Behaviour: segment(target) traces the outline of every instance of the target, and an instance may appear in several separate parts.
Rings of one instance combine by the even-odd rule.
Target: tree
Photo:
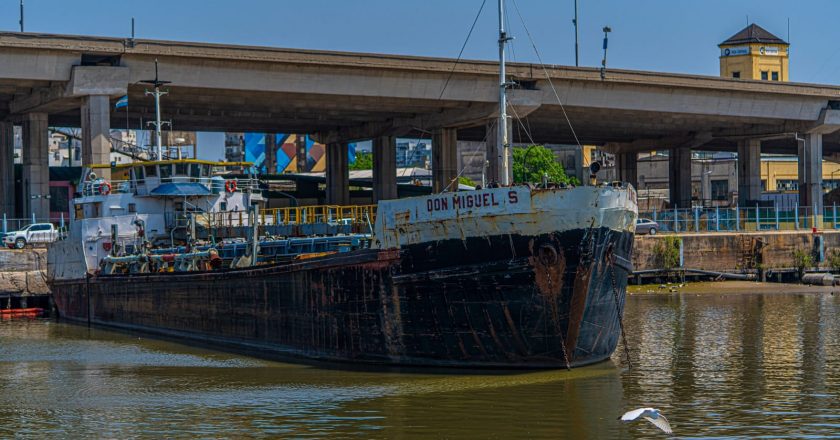
[[[519,183],[540,183],[543,179],[543,175],[548,175],[548,182],[563,183],[578,183],[576,178],[567,176],[563,167],[560,163],[556,161],[553,151],[541,145],[532,145],[526,148],[513,148],[513,181]]]
[[[478,184],[466,176],[461,176],[459,177],[458,178],[458,183],[461,184],[472,186],[474,187]]]
[[[367,170],[373,168],[373,160],[372,153],[368,152],[357,152],[355,156],[355,162],[349,166],[349,170]]]

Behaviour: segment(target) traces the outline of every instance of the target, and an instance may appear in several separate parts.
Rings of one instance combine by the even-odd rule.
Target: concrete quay
[[[0,249],[0,309],[40,307],[47,309],[50,301],[50,291],[45,281],[46,259],[46,249],[32,249],[16,250]]]
[[[667,269],[692,271],[691,270],[737,274],[756,274],[773,281],[797,279],[799,270],[827,271],[839,269],[840,259],[840,231],[831,230],[814,232],[804,231],[779,231],[712,233],[664,234],[652,236],[637,236],[634,245],[633,262],[638,282],[643,277],[655,275]],[[669,253],[669,246],[675,249]],[[672,261],[668,262],[668,253]]]

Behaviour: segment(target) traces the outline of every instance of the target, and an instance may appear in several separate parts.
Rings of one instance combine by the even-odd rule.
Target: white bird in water
[[[626,422],[635,420],[641,417],[653,424],[663,431],[668,434],[672,434],[672,429],[667,419],[662,415],[658,409],[652,408],[639,408],[634,410],[626,412],[620,419]]]

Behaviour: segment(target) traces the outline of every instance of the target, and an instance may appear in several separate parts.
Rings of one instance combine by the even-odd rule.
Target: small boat
[[[0,318],[4,319],[15,318],[35,318],[43,315],[45,309],[39,308],[20,308],[18,309],[0,309]]]

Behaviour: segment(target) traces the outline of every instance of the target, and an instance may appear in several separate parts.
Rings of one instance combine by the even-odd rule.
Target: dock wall
[[[0,308],[8,308],[10,303],[14,308],[21,298],[34,297],[43,297],[49,295],[49,289],[45,281],[46,249],[11,250],[3,249],[0,252]]]
[[[831,269],[831,255],[835,252],[840,252],[840,231],[826,231],[815,234],[810,231],[775,231],[771,232],[684,234],[663,234],[652,236],[637,236],[634,245],[633,261],[635,271],[640,272],[667,268],[664,262],[662,249],[666,243],[675,244],[674,236],[681,242],[681,263],[677,267],[702,270],[734,273],[760,270],[779,271],[795,270],[797,266],[795,254],[810,255],[813,264],[811,268]]]

